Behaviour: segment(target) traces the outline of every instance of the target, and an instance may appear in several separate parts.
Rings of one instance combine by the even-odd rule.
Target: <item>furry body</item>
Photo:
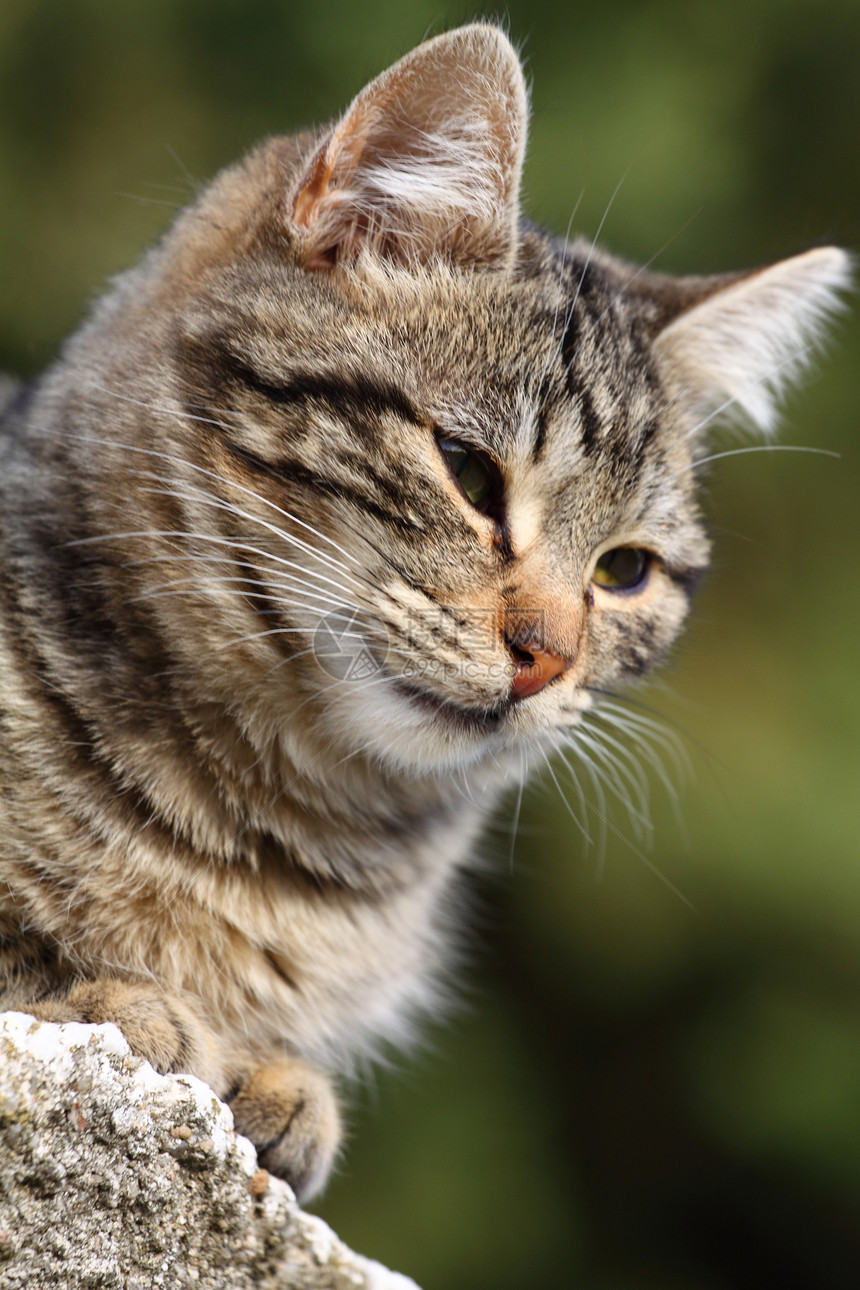
[[[334,130],[271,141],[215,180],[142,265],[119,280],[41,380],[6,394],[0,456],[0,1002],[56,1019],[118,1020],[135,1048],[164,1069],[191,1069],[233,1100],[238,1125],[253,1136],[265,1162],[309,1193],[323,1182],[337,1144],[337,1112],[325,1075],[410,1034],[414,1015],[433,1006],[448,965],[458,886],[477,831],[508,782],[587,717],[599,693],[648,671],[676,639],[709,552],[694,495],[703,421],[728,398],[767,424],[773,387],[798,339],[807,339],[846,277],[842,253],[822,250],[755,275],[673,281],[641,274],[581,243],[568,246],[519,222],[517,196],[525,133],[525,93],[514,52],[496,29],[477,25],[427,43],[366,89]],[[312,648],[321,617],[346,610],[379,670],[364,682],[331,679]],[[471,506],[440,453],[440,436],[453,436],[497,471],[504,495],[494,511]],[[628,591],[596,583],[596,561],[617,549],[647,552],[647,577]],[[552,683],[535,676],[540,659],[554,660]]]

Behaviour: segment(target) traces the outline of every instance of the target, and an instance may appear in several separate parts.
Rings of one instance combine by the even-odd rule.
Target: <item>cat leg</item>
[[[254,1142],[262,1166],[290,1183],[298,1198],[303,1201],[318,1192],[327,1181],[338,1147],[341,1134],[339,1109],[331,1083],[327,1077],[296,1059],[283,1058],[252,1068],[241,1082],[237,1092],[229,1098],[236,1129]]]
[[[178,996],[154,985],[105,977],[79,982],[66,991],[34,1002],[15,1005],[40,1020],[52,1022],[114,1023],[120,1029],[134,1054],[147,1060],[159,1073],[191,1073],[211,1086],[222,1097],[228,1086],[224,1071],[224,1055],[222,1042],[190,1005]]]

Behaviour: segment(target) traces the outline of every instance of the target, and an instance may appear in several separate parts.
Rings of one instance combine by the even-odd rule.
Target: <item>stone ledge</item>
[[[133,1056],[117,1027],[41,1023],[21,1013],[0,1013],[0,1282],[5,1290],[173,1290],[180,1287],[217,1290],[417,1290],[414,1282],[350,1251],[321,1220],[301,1211],[288,1185],[259,1168],[252,1143],[234,1131],[231,1112],[205,1084],[190,1076],[160,1076],[149,1064]]]

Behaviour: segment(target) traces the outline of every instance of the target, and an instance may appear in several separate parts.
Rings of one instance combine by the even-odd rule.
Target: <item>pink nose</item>
[[[509,644],[516,663],[516,670],[511,690],[511,699],[522,700],[538,693],[553,680],[567,671],[572,665],[574,660],[559,655],[540,647],[529,641],[524,644]]]

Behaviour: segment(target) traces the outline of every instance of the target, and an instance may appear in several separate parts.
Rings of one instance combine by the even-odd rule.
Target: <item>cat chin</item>
[[[358,685],[347,695],[342,689],[338,703],[331,713],[332,724],[336,722],[340,743],[345,735],[356,751],[381,762],[392,772],[410,775],[437,775],[471,769],[508,752],[522,756],[544,741],[554,741],[554,717],[531,701],[515,703],[505,699],[492,709],[465,706],[393,679],[367,690]],[[572,724],[569,714],[565,719],[565,726]]]

